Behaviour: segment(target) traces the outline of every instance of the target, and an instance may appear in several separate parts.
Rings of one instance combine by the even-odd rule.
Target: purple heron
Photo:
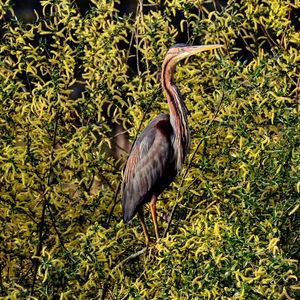
[[[213,45],[191,46],[184,44],[176,44],[169,48],[165,56],[162,66],[161,81],[162,87],[166,95],[169,107],[170,114],[161,114],[154,118],[145,128],[139,136],[133,146],[129,155],[126,165],[121,190],[122,213],[124,222],[128,222],[138,213],[144,232],[146,244],[150,244],[150,238],[144,221],[143,212],[143,205],[149,201],[154,224],[156,239],[159,240],[159,233],[157,224],[156,205],[157,198],[162,192],[175,178],[177,173],[181,171],[184,160],[189,150],[190,142],[190,136],[186,112],[182,97],[178,89],[173,80],[173,75],[176,65],[179,61],[197,53],[204,51],[222,47],[222,45]]]

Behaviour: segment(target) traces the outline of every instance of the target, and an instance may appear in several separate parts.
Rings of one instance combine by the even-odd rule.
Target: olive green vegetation
[[[116,10],[117,0],[90,1],[90,10],[84,15],[79,12],[75,1],[67,0],[41,1],[42,10],[29,25],[15,18],[12,1],[0,1],[1,34],[0,53],[1,96],[0,123],[0,296],[9,299],[25,298],[36,299],[90,299],[99,297],[111,299],[133,298],[234,299],[296,299],[299,295],[299,200],[300,186],[299,87],[300,35],[295,28],[300,2],[279,0],[268,1],[248,0],[230,2],[221,7],[219,1],[169,0],[139,1],[136,14],[124,15]],[[182,173],[162,195],[158,204],[160,233],[166,232],[160,243],[145,251],[143,233],[137,217],[128,225],[122,222],[119,190],[126,156],[115,155],[116,123],[127,132],[131,142],[150,119],[162,112],[168,112],[168,107],[160,86],[160,73],[162,61],[168,47],[180,40],[192,44],[224,44],[225,48],[204,53],[179,64],[174,77],[185,101],[192,138],[191,150]],[[155,236],[149,210],[146,205],[147,225]]]

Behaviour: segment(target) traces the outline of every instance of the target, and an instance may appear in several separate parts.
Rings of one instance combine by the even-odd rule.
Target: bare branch
[[[103,291],[101,297],[101,299],[105,299],[105,298],[107,291],[108,285],[108,281],[111,277],[111,274],[122,265],[131,260],[141,255],[147,251],[148,247],[144,247],[144,248],[135,253],[134,253],[127,257],[116,265],[111,271],[107,278],[106,279],[103,286]],[[139,276],[142,276],[143,272],[142,274]]]

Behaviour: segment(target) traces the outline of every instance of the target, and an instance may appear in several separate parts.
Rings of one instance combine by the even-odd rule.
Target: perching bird
[[[181,171],[184,160],[189,150],[190,142],[190,136],[186,112],[182,98],[178,89],[173,80],[173,74],[177,63],[181,60],[195,54],[203,51],[222,47],[222,45],[189,46],[185,44],[176,44],[168,49],[162,65],[161,81],[162,87],[166,94],[170,112],[170,115],[166,114],[161,114],[154,118],[146,127],[137,139],[132,148],[126,164],[121,190],[122,210],[123,218],[124,222],[128,222],[138,213],[143,229],[147,246],[150,242],[150,238],[143,217],[143,205],[149,201],[155,229],[156,239],[159,240],[159,233],[157,224],[156,207],[157,196],[174,180],[177,173]]]

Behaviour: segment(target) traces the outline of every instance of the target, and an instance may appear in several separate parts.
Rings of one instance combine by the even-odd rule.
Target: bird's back
[[[174,159],[174,150],[172,145],[173,131],[168,114],[161,114],[150,122],[137,139],[129,155],[124,173],[124,178],[122,184],[122,212],[124,221],[129,222],[143,203],[150,201],[151,197],[154,193],[158,196],[173,180],[176,174]]]

